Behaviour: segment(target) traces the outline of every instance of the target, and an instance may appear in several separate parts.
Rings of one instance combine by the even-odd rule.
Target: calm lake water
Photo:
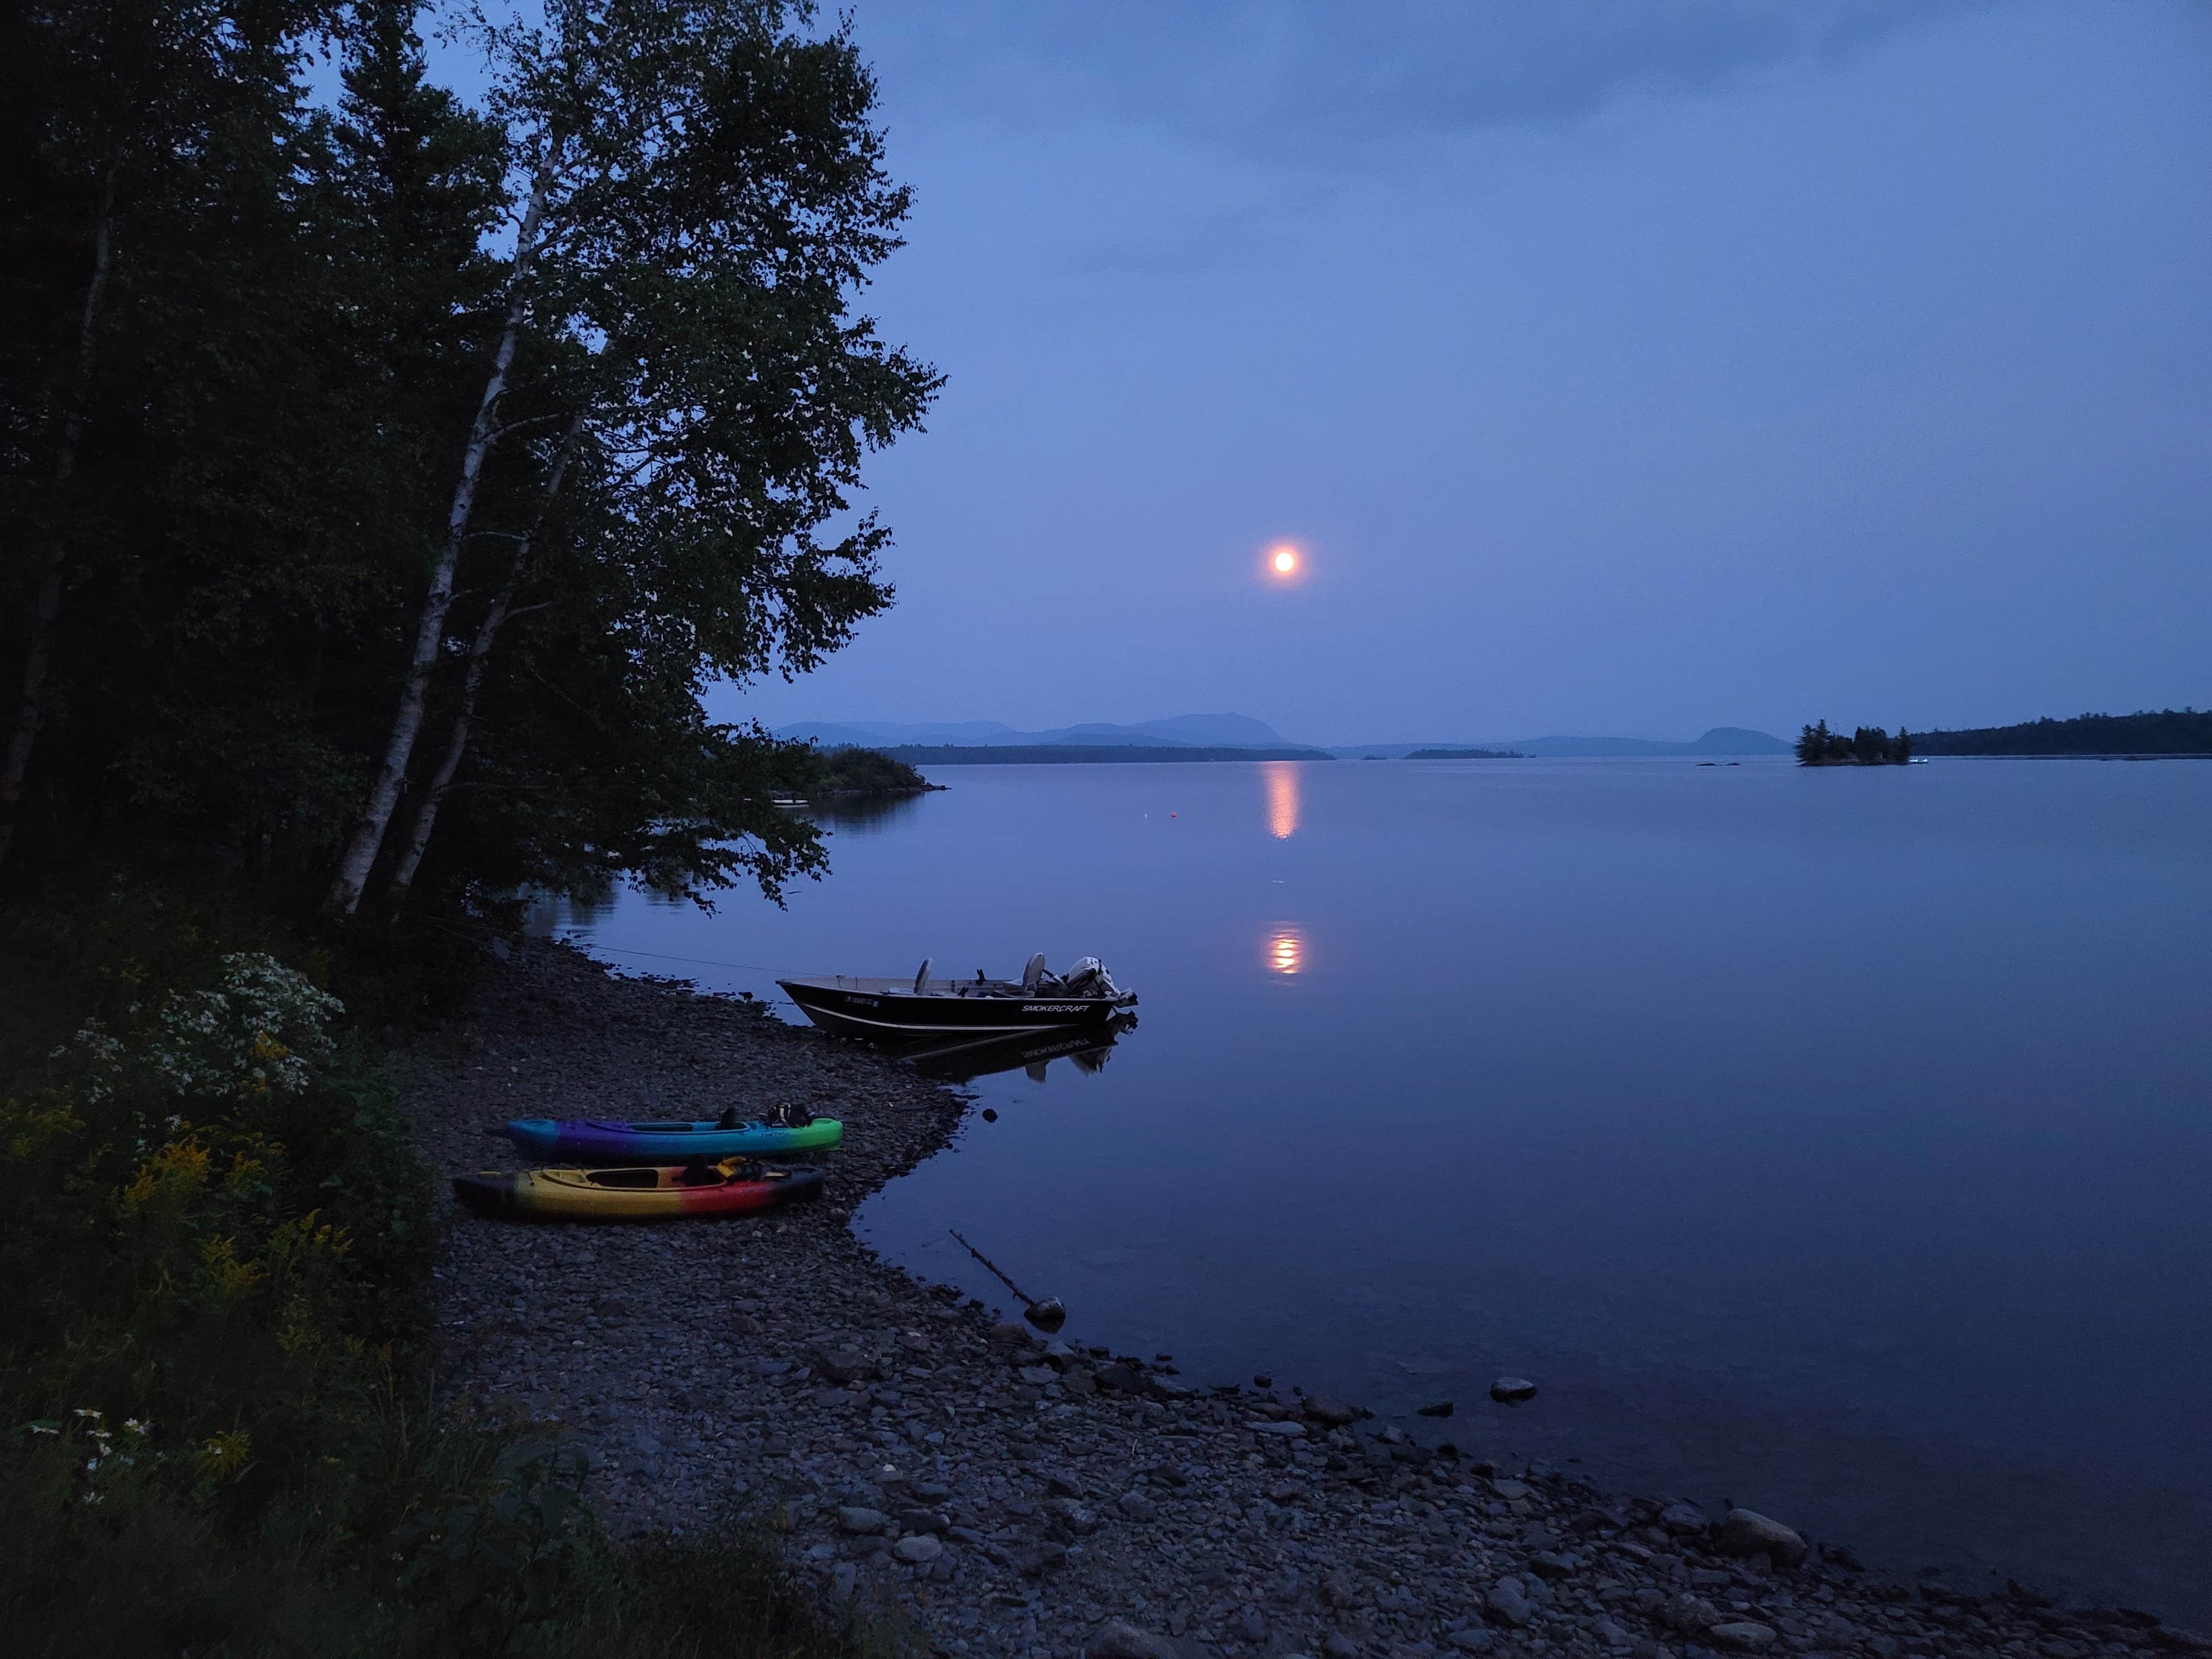
[[[1038,948],[1057,966],[1093,952],[1142,998],[1139,1023],[1094,1075],[1067,1061],[976,1079],[979,1105],[952,1147],[866,1205],[855,1224],[890,1257],[1004,1305],[1009,1298],[945,1235],[957,1225],[1033,1292],[1066,1302],[1071,1339],[1175,1357],[1194,1382],[1274,1376],[1351,1399],[1481,1455],[1569,1465],[1607,1488],[1749,1504],[1905,1577],[1933,1566],[1962,1589],[2022,1581],[2212,1623],[2212,763],[1954,760],[1868,772],[1664,761],[942,768],[949,789],[836,830],[833,877],[777,910],[737,893],[714,918],[632,896],[562,927],[623,966],[772,996],[774,972],[1012,974]],[[1502,1372],[1540,1384],[1529,1405],[1496,1407],[1486,1388]],[[1449,1423],[1410,1415],[1448,1398]]]

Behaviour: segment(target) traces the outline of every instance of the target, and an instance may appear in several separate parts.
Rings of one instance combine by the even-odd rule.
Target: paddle
[[[1056,1297],[1038,1301],[1030,1297],[1001,1270],[956,1230],[948,1229],[952,1237],[1024,1303],[1025,1319],[1048,1334],[1057,1331],[1064,1323],[1067,1314],[1063,1305]]]

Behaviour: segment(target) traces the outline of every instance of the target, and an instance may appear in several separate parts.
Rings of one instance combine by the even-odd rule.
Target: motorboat
[[[1136,994],[1116,987],[1103,963],[1091,956],[1081,958],[1064,974],[1053,974],[1041,952],[1030,958],[1018,981],[989,979],[979,969],[974,980],[933,977],[929,959],[910,980],[836,975],[793,977],[777,983],[816,1025],[841,1035],[894,1040],[939,1036],[988,1036],[1061,1027],[1103,1025],[1136,1005]]]

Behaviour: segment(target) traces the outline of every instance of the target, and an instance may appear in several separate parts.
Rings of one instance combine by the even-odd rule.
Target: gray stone
[[[837,1514],[839,1526],[843,1532],[854,1534],[873,1534],[882,1533],[890,1518],[880,1510],[863,1506],[849,1505],[838,1507]]]
[[[1049,1500],[1043,1507],[1077,1536],[1085,1536],[1097,1530],[1100,1521],[1096,1512],[1071,1498],[1061,1498]]]
[[[1492,1383],[1490,1392],[1493,1400],[1502,1402],[1514,1402],[1533,1398],[1537,1392],[1536,1384],[1526,1379],[1510,1376],[1500,1377]]]
[[[1449,1645],[1460,1652],[1473,1655],[1486,1654],[1494,1647],[1496,1639],[1489,1631],[1477,1626],[1468,1626],[1450,1632],[1446,1638]]]
[[[811,1357],[816,1371],[831,1383],[842,1386],[874,1376],[876,1368],[872,1361],[855,1347],[823,1346],[813,1349]]]
[[[1055,1380],[1057,1373],[1049,1367],[1042,1365],[1029,1365],[1019,1368],[1017,1374],[1022,1381],[1033,1386],[1040,1388]]]
[[[1349,1425],[1357,1419],[1357,1413],[1349,1404],[1330,1396],[1310,1395],[1304,1399],[1304,1409],[1306,1415],[1314,1420],[1332,1428]]]
[[[1686,1501],[1679,1501],[1667,1506],[1660,1514],[1660,1524],[1669,1533],[1684,1535],[1704,1532],[1710,1524],[1709,1518],[1700,1508]]]
[[[1235,1624],[1236,1632],[1245,1641],[1256,1646],[1266,1644],[1268,1635],[1268,1627],[1266,1620],[1256,1609],[1248,1607],[1243,1611]]]
[[[1568,1577],[1575,1570],[1575,1564],[1566,1558],[1554,1552],[1540,1551],[1531,1555],[1529,1565],[1530,1570],[1543,1579],[1554,1581]]]
[[[1498,1580],[1486,1593],[1484,1604],[1488,1613],[1496,1620],[1514,1628],[1525,1627],[1534,1617],[1534,1609],[1524,1595],[1518,1581],[1508,1577]]]
[[[1753,1511],[1736,1507],[1729,1510],[1716,1538],[1715,1547],[1722,1553],[1741,1557],[1765,1554],[1776,1567],[1789,1569],[1802,1565],[1809,1551],[1807,1540],[1791,1528]]]
[[[1127,1519],[1140,1523],[1146,1523],[1158,1520],[1159,1513],[1158,1506],[1141,1492],[1133,1492],[1125,1494],[1118,1500],[1116,1507]]]
[[[1510,1502],[1524,1498],[1529,1495],[1530,1488],[1520,1480],[1502,1478],[1492,1480],[1492,1489],[1499,1498]]]
[[[1678,1594],[1668,1598],[1657,1610],[1657,1619],[1668,1627],[1689,1634],[1701,1633],[1721,1621],[1723,1617],[1718,1608],[1703,1598],[1684,1594]]]
[[[1068,1553],[1066,1547],[1055,1543],[1043,1543],[1021,1552],[1013,1557],[1013,1562],[1018,1571],[1026,1577],[1034,1577],[1065,1564]]]
[[[912,1565],[925,1565],[934,1561],[944,1553],[944,1545],[935,1535],[925,1533],[902,1538],[893,1547],[893,1553],[899,1560]]]
[[[1243,1425],[1251,1431],[1285,1439],[1303,1438],[1306,1436],[1306,1427],[1303,1423],[1294,1420],[1267,1421],[1250,1420]]]
[[[1323,1644],[1323,1652],[1328,1659],[1357,1659],[1362,1651],[1361,1644],[1343,1632],[1331,1632]]]
[[[1148,1632],[1117,1619],[1108,1623],[1086,1650],[1088,1659],[1180,1659],[1178,1650],[1171,1638]]]
[[[1593,1628],[1599,1639],[1610,1647],[1626,1647],[1631,1645],[1632,1638],[1626,1629],[1609,1618],[1599,1617]]]
[[[1704,1634],[1717,1648],[1734,1652],[1759,1652],[1772,1645],[1778,1638],[1778,1632],[1769,1626],[1753,1621],[1733,1621],[1711,1626]]]

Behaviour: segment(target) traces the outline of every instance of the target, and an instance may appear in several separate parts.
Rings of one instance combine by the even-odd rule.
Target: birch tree
[[[556,0],[543,28],[485,31],[501,76],[495,105],[530,169],[501,332],[461,463],[388,739],[365,809],[338,861],[327,902],[343,914],[359,906],[415,762],[447,634],[486,458],[510,431],[499,415],[523,353],[538,403],[591,435],[602,526],[592,557],[567,568],[590,591],[575,602],[604,616],[611,595],[626,595],[618,623],[648,652],[673,648],[694,698],[709,679],[804,672],[891,599],[876,568],[888,532],[868,516],[831,537],[823,528],[848,511],[865,452],[917,425],[939,381],[933,371],[883,343],[851,305],[871,269],[895,249],[909,195],[887,178],[872,115],[876,88],[846,33],[805,34],[811,9],[751,0]],[[514,594],[502,584],[469,645],[456,717],[398,861],[409,888],[472,734],[478,696]],[[708,769],[726,781],[745,768],[717,761]],[[760,740],[720,727],[722,745]]]

